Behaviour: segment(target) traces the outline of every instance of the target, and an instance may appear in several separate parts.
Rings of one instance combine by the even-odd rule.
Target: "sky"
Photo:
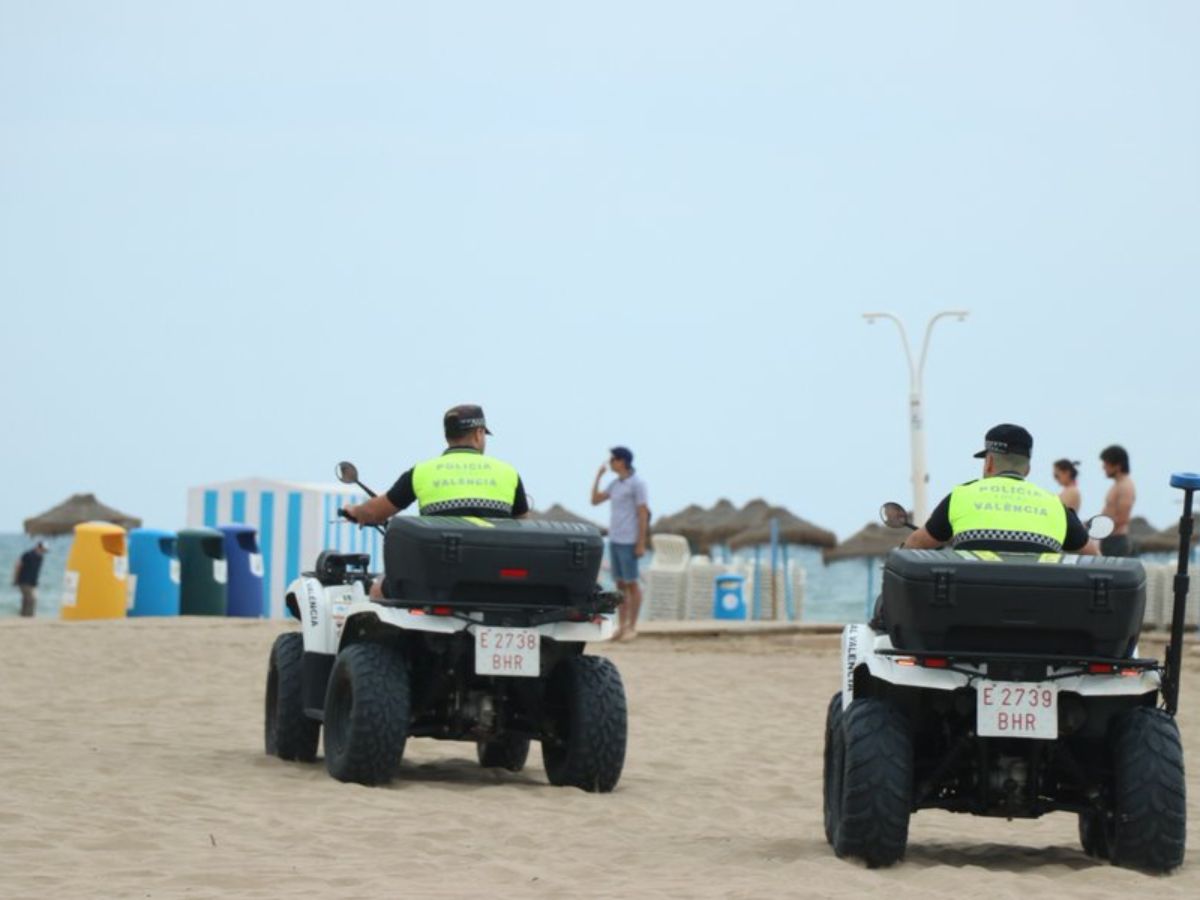
[[[911,501],[907,366],[898,329],[861,314],[888,310],[904,321],[916,355],[929,317],[945,309],[970,310],[965,323],[943,318],[933,329],[923,374],[930,503],[980,471],[972,456],[989,425],[1017,421],[1035,435],[1033,478],[1049,488],[1054,458],[1080,459],[1084,514],[1099,512],[1106,487],[1097,454],[1114,441],[1129,449],[1141,513],[1161,528],[1181,513],[1169,473],[1200,468],[1197,337],[1200,333],[1200,5],[1187,2],[532,3],[0,2],[0,380],[6,424],[0,447],[0,532],[82,490],[165,529],[183,525],[187,486],[254,475],[329,482],[336,460],[355,460],[366,483],[385,489],[407,466],[441,451],[441,413],[456,402],[482,403],[494,433],[488,451],[517,465],[538,508],[558,502],[586,514],[593,477],[615,443],[632,447],[656,518],[689,504],[763,497],[846,537],[875,516],[882,500]]]

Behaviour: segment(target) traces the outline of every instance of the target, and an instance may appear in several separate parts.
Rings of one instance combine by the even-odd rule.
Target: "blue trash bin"
[[[747,609],[744,596],[744,580],[743,576],[731,574],[716,576],[715,584],[714,619],[747,619]]]
[[[217,529],[223,533],[228,579],[228,598],[227,615],[235,617],[260,617],[264,616],[263,573],[263,564],[257,541],[257,532],[254,527],[243,525],[222,525]]]
[[[175,532],[143,528],[130,530],[128,537],[129,567],[127,586],[131,599],[129,616],[178,616],[180,611],[180,569]]]

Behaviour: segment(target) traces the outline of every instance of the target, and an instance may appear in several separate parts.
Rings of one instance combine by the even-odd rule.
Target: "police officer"
[[[529,508],[523,484],[515,468],[500,460],[485,455],[486,437],[490,434],[482,408],[478,405],[464,404],[452,408],[444,414],[444,431],[448,447],[440,456],[419,463],[403,473],[388,491],[361,504],[345,507],[345,511],[352,520],[364,525],[381,523],[416,502],[421,515],[445,515],[499,518],[519,518],[528,514]]]
[[[956,549],[1022,552],[1073,552],[1095,554],[1096,548],[1075,512],[1065,507],[1057,496],[1025,480],[1029,472],[1033,440],[1028,431],[1018,425],[1000,424],[990,429],[985,435],[985,448],[974,456],[984,460],[983,477],[957,487],[936,507],[923,527],[913,532],[904,543],[906,548],[931,549],[947,544]]]

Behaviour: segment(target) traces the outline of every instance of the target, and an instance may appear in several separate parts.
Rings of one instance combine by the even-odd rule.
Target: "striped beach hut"
[[[196,486],[188,489],[187,527],[214,527],[225,524],[245,524],[257,528],[264,569],[264,616],[281,618],[284,614],[284,589],[299,573],[314,566],[317,554],[324,549],[370,553],[374,572],[382,566],[382,544],[380,534],[374,529],[363,529],[337,518],[337,509],[341,506],[364,501],[366,497],[352,487],[338,483],[326,484],[301,483],[255,477]]]

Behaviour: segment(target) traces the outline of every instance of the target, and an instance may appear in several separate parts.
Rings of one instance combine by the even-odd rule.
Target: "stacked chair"
[[[650,567],[646,571],[646,596],[643,616],[648,621],[677,620],[682,619],[688,572],[690,551],[686,539],[682,536],[666,534],[656,534],[651,537],[653,556]]]

